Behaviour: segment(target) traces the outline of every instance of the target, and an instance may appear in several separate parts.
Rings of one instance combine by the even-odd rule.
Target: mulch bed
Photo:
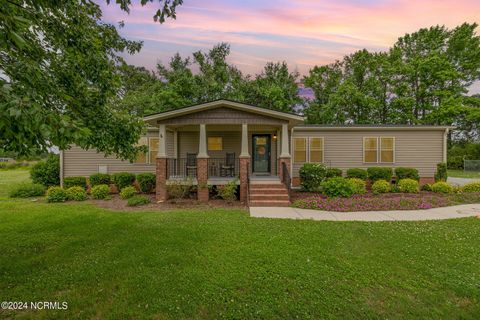
[[[237,201],[230,203],[220,199],[211,199],[206,203],[199,202],[198,200],[194,199],[168,200],[158,204],[155,199],[155,195],[147,195],[150,199],[151,203],[149,204],[133,207],[127,205],[127,200],[123,200],[117,195],[111,195],[111,199],[107,200],[89,200],[89,202],[103,208],[118,211],[142,211],[151,210],[160,211],[184,209],[208,210],[217,208],[246,209],[245,205],[241,202]]]

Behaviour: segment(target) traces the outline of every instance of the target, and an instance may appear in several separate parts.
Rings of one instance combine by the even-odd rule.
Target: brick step
[[[286,200],[271,200],[267,201],[259,200],[252,200],[250,201],[249,202],[249,206],[252,207],[287,207],[290,205],[290,201]]]
[[[287,190],[285,188],[281,189],[279,188],[277,189],[251,189],[249,190],[250,194],[263,194],[267,195],[278,194],[288,194]]]
[[[285,188],[284,184],[279,183],[277,184],[250,184],[250,188],[261,189],[279,188]]]
[[[261,192],[271,190],[286,190],[286,187],[283,185],[279,185],[277,186],[273,186],[266,188],[259,188],[256,186],[250,186],[249,190],[250,189],[252,191],[257,191]]]
[[[260,201],[279,200],[284,200],[288,201],[289,199],[288,193],[284,193],[286,194],[269,194],[271,195],[265,194],[250,194],[250,201]]]

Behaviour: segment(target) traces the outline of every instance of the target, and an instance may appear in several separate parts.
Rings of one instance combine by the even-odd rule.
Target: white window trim
[[[325,163],[324,158],[325,141],[324,137],[308,137],[308,145],[307,149],[308,159],[308,163]],[[312,162],[311,159],[311,149],[310,151],[311,143],[311,139],[321,139],[322,141],[322,147],[321,151],[322,153],[322,157],[321,162]]]
[[[363,138],[362,149],[362,160],[364,164],[370,164],[379,163],[379,137],[368,136],[364,136]],[[366,162],[365,159],[365,145],[366,139],[376,139],[376,153],[377,151],[376,158],[376,162]]]
[[[395,164],[396,162],[396,138],[391,136],[382,136],[378,137],[370,136],[365,136],[367,137],[363,137],[362,151],[362,155],[363,163],[366,164]],[[385,162],[381,161],[381,151],[382,153],[381,140],[383,138],[388,138],[393,139],[393,162]],[[377,153],[376,162],[366,162],[365,159],[365,143],[366,139],[376,139],[377,143],[376,144],[376,149]]]
[[[309,161],[309,155],[308,151],[309,147],[309,138],[304,136],[295,136],[297,137],[293,137],[293,147],[292,158],[294,163],[308,163]],[[303,162],[296,161],[295,157],[296,145],[296,139],[305,139],[305,161]]]
[[[378,155],[379,163],[394,164],[395,164],[396,160],[396,139],[395,137],[385,136],[381,136],[383,137],[379,137],[379,141],[378,148],[380,150],[378,153]],[[393,139],[393,147],[392,145],[393,152],[393,161],[391,162],[385,162],[381,161],[381,151],[382,153],[381,140],[383,138]]]

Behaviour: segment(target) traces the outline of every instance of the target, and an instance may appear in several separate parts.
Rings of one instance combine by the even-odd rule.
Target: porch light
[[[275,140],[277,139],[277,135],[275,133],[273,136],[274,141]]]

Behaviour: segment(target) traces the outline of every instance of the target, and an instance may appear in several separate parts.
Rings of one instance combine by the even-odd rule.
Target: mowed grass
[[[450,177],[467,178],[476,179],[480,179],[480,172],[467,171],[459,170],[448,170],[448,176]]]
[[[29,168],[18,168],[11,170],[6,170],[4,169],[0,170],[0,199],[4,199],[8,197],[8,194],[12,187],[19,183],[31,181],[29,173]]]
[[[475,218],[444,221],[363,223],[357,222],[322,222],[249,218],[246,211],[236,210],[149,212],[112,212],[87,204],[51,204],[22,201],[0,201],[0,298],[9,301],[68,301],[68,310],[48,311],[0,311],[0,317],[33,317],[59,319],[86,319],[153,318],[157,319],[268,318],[391,318],[395,319],[440,318],[478,318],[480,311],[480,220]]]

